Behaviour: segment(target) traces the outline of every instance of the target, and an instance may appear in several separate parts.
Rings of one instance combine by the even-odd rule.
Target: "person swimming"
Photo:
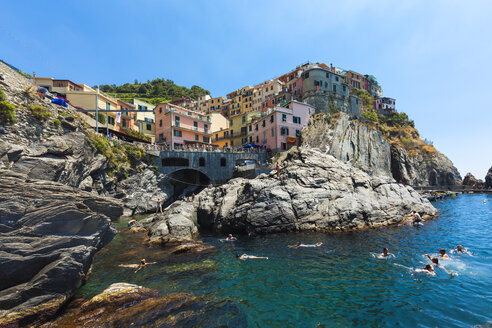
[[[233,234],[229,234],[227,238],[226,236],[226,240],[228,241],[232,241],[237,240],[237,238],[233,236],[231,235]]]
[[[383,248],[383,252],[377,256],[377,257],[381,259],[384,258],[395,257],[395,255],[391,253],[389,253],[388,248],[384,247],[386,248]]]
[[[151,264],[155,264],[157,262],[146,262],[146,259],[141,259],[141,260],[140,264],[122,264],[118,265],[119,267],[130,268],[135,268],[138,269],[134,272],[136,273],[141,270],[143,270],[146,266]]]
[[[307,247],[318,247],[322,246],[323,243],[321,242],[319,242],[315,244],[304,244],[299,241],[298,241],[296,245],[289,245],[288,247],[292,248]]]
[[[431,257],[427,254],[424,254],[424,256],[427,256],[432,263],[430,264],[433,266],[437,267],[441,269],[448,274],[450,274],[452,276],[455,274],[451,272],[450,272],[444,267],[439,264],[439,259],[435,257]]]
[[[459,253],[471,255],[471,253],[466,249],[464,249],[462,245],[457,245],[457,248],[450,251],[450,253]]]
[[[450,258],[446,253],[445,249],[441,248],[439,251],[440,257],[443,258],[448,258],[448,259]]]
[[[135,219],[133,219],[128,222],[128,227],[130,227],[137,222]]]
[[[268,261],[268,257],[261,257],[250,255],[245,254],[239,255],[241,254],[236,254],[236,257],[241,260],[252,259],[267,259]]]

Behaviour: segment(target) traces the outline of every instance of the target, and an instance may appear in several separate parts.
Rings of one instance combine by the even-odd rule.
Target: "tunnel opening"
[[[211,184],[211,179],[207,175],[200,171],[195,169],[182,169],[174,172],[168,175],[168,181],[171,186],[173,191],[171,196],[164,206],[166,206],[177,200],[182,199],[182,197],[189,197],[193,194],[197,194],[206,187]]]

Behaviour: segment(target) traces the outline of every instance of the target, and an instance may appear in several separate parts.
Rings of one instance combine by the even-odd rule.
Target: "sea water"
[[[207,322],[212,325],[254,327],[492,327],[492,195],[474,194],[454,197],[432,203],[440,211],[440,217],[421,226],[399,226],[349,233],[287,233],[253,237],[239,236],[237,241],[229,242],[220,236],[202,232],[201,240],[216,247],[214,252],[196,255],[170,255],[165,249],[145,247],[141,234],[130,234],[125,226],[128,219],[117,223],[121,233],[95,256],[91,278],[78,292],[79,296],[92,297],[114,282],[128,282],[160,290],[162,295],[175,292],[187,292],[214,300],[219,308],[224,301],[237,305],[238,312],[232,320],[227,306],[222,311],[215,311]],[[451,259],[440,262],[452,275],[436,268],[436,276],[413,272],[413,268],[423,268],[429,261],[423,254],[437,254],[440,248],[445,248],[448,252],[459,244],[471,251],[473,256],[450,254]],[[158,262],[135,274],[132,269],[118,267],[118,264],[138,263],[141,257]],[[270,257],[268,260],[237,260],[236,253]],[[298,241],[308,244],[323,243],[320,248],[288,248]],[[374,256],[382,251],[387,246],[395,258],[379,259]]]

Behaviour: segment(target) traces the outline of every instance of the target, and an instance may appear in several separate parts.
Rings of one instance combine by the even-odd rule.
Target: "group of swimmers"
[[[422,272],[434,275],[436,274],[434,267],[442,269],[445,272],[453,276],[454,274],[448,271],[442,266],[439,263],[439,258],[444,259],[450,259],[449,255],[447,255],[445,249],[441,248],[439,251],[439,257],[432,257],[427,254],[422,255],[426,257],[431,261],[431,264],[426,264],[423,269],[414,269],[415,272]],[[395,255],[389,252],[388,248],[384,247],[382,252],[377,257],[381,259],[387,259],[385,258],[395,257]],[[458,253],[472,255],[468,250],[464,249],[462,245],[457,245],[456,249],[452,249],[450,253]]]

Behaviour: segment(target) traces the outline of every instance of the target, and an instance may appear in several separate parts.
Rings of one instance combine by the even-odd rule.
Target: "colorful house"
[[[130,111],[135,109],[135,105],[127,103],[117,98],[117,104],[122,114],[116,113],[116,131],[124,131],[124,129],[133,130],[138,130],[135,125],[135,121],[136,113]],[[118,118],[119,115],[119,120]]]
[[[389,114],[393,112],[396,112],[396,100],[392,98],[386,97],[380,97],[375,100],[375,107],[379,114]]]
[[[132,102],[135,107],[137,111],[135,117],[135,124],[138,131],[147,136],[151,138],[152,142],[155,142],[155,116],[154,111],[155,105],[146,102],[136,98],[134,98]]]
[[[155,108],[156,126],[156,143],[169,145],[174,149],[182,149],[186,146],[193,145],[211,145],[211,121],[210,116],[200,112],[194,111],[181,107],[166,103],[161,103]]]
[[[315,108],[307,104],[295,101],[291,101],[282,106],[278,106],[270,110],[264,115],[253,123],[253,143],[263,146],[275,152],[288,150],[293,146],[298,145],[300,132],[304,126],[308,124],[310,115],[315,113]]]

